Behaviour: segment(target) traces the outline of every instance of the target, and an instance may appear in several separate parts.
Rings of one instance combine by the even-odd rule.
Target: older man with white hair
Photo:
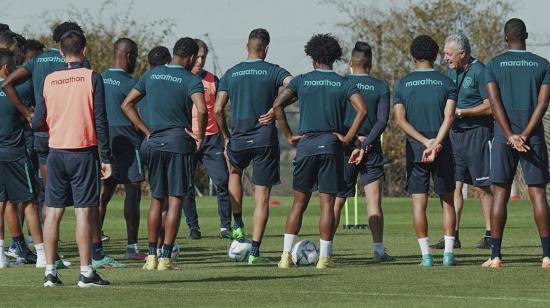
[[[463,187],[464,183],[475,186],[481,202],[481,206],[486,228],[485,235],[478,244],[476,248],[490,249],[490,212],[493,199],[489,178],[490,164],[490,154],[493,120],[491,107],[485,89],[484,75],[485,65],[471,56],[471,49],[469,41],[465,34],[450,34],[446,39],[444,47],[444,58],[449,67],[448,76],[455,81],[458,97],[456,111],[456,118],[451,133],[451,139],[455,164],[455,172],[456,186],[454,199],[456,218],[455,248],[460,248],[459,231],[460,219],[463,206]],[[438,248],[443,248],[445,242],[441,241],[431,247]]]

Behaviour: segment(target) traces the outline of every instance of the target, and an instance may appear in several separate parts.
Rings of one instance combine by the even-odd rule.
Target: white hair
[[[470,44],[468,38],[464,35],[460,33],[453,33],[448,36],[445,41],[446,45],[448,43],[454,42],[456,47],[461,51],[465,51],[466,55],[470,55],[471,53],[471,49]]]

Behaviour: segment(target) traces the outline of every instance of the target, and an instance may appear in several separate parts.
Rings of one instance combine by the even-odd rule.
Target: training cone
[[[280,202],[276,200],[272,200],[271,202],[270,200],[270,206],[280,206],[281,204]]]

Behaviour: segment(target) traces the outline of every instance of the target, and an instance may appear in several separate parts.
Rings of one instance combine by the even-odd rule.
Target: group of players
[[[54,28],[53,39],[59,45],[42,53],[45,46],[4,29],[0,33],[0,172],[0,249],[4,248],[4,218],[13,237],[14,253],[19,261],[45,268],[44,287],[62,285],[56,270],[69,265],[58,256],[59,225],[66,207],[75,206],[77,244],[81,268],[78,287],[110,285],[96,271],[97,267],[126,267],[106,254],[101,242],[107,238],[101,231],[108,203],[118,184],[124,184],[126,195],[124,206],[128,240],[125,259],[145,261],[144,270],[168,270],[176,268],[172,256],[183,210],[190,229],[190,238],[201,238],[195,202],[193,173],[200,160],[216,185],[221,238],[245,240],[242,212],[242,171],[252,164],[255,206],[252,221],[252,241],[248,264],[272,263],[259,252],[268,219],[271,188],[280,182],[280,161],[277,124],[289,143],[297,146],[293,178],[294,201],[286,222],[280,268],[292,267],[291,250],[313,191],[320,197],[320,243],[318,268],[333,268],[332,243],[346,198],[355,194],[355,184],[359,175],[368,203],[368,219],[373,238],[374,261],[392,261],[383,244],[384,219],[381,204],[384,159],[380,140],[388,121],[390,110],[390,90],[386,83],[369,75],[373,64],[371,47],[365,42],[356,42],[349,61],[350,75],[343,77],[334,71],[334,63],[343,56],[338,40],[328,34],[314,35],[305,46],[305,53],[312,59],[313,71],[293,77],[287,70],[266,61],[270,38],[266,29],[254,29],[248,36],[246,59],[228,70],[220,79],[203,69],[209,48],[203,41],[186,37],[178,40],[171,53],[162,45],[151,50],[148,56],[150,68],[138,81],[132,78],[138,56],[138,45],[128,37],[115,41],[112,67],[101,75],[92,70],[86,56],[86,37],[77,23],[65,22]],[[406,135],[407,192],[412,195],[413,221],[425,268],[435,263],[428,239],[426,211],[431,181],[442,203],[444,238],[431,247],[444,249],[443,266],[455,265],[454,248],[460,247],[459,224],[463,201],[461,193],[463,182],[475,186],[479,192],[487,231],[477,247],[491,249],[491,257],[482,266],[501,267],[501,244],[510,189],[519,162],[521,162],[543,248],[542,266],[550,269],[550,218],[544,189],[550,178],[542,118],[550,100],[550,68],[548,60],[526,51],[527,28],[519,18],[508,20],[503,30],[509,50],[490,61],[486,66],[472,56],[468,39],[462,34],[450,34],[445,41],[444,58],[450,68],[446,75],[433,70],[440,47],[429,35],[415,37],[409,49],[415,70],[397,82],[393,95],[394,120]],[[151,201],[147,219],[148,251],[145,255],[138,249],[139,207],[145,168],[148,172]],[[298,101],[300,110],[299,133],[294,135],[287,122],[284,108]],[[23,215],[35,245],[36,256],[28,248],[21,228]],[[230,101],[231,129],[227,126],[225,107]],[[1,252],[0,267],[10,265]]]

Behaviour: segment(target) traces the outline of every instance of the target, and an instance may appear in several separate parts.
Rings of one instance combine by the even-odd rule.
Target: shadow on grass
[[[199,279],[184,279],[154,280],[149,281],[143,280],[136,283],[129,283],[127,284],[134,285],[165,284],[193,283],[210,282],[230,282],[232,283],[240,281],[242,282],[251,281],[268,281],[272,280],[275,281],[279,279],[296,279],[311,278],[315,276],[326,276],[331,274],[318,274],[286,276],[268,276],[264,275],[260,276],[234,276],[212,277],[205,278]]]

